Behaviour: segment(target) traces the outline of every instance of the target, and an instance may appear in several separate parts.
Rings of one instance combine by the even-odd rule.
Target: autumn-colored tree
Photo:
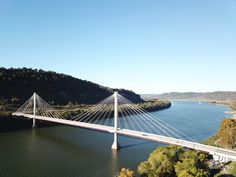
[[[236,147],[236,120],[234,119],[225,119],[221,124],[220,129],[218,133],[219,142],[222,147],[228,148],[232,148]]]
[[[116,177],[135,177],[135,175],[133,171],[129,169],[125,168],[122,168],[121,171],[120,171],[118,176]]]
[[[209,170],[205,162],[208,156],[204,154],[194,150],[189,150],[185,149],[182,147],[172,146],[168,146],[170,147],[163,147],[159,148],[152,153],[151,154],[147,161],[141,163],[138,167],[138,171],[142,176],[147,177],[176,177],[174,176],[183,177],[207,177],[210,175]]]

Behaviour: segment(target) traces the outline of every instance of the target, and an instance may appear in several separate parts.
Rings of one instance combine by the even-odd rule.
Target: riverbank
[[[15,117],[8,113],[6,114],[1,114],[0,119],[0,133],[7,132],[17,131],[27,129],[31,129],[32,127],[32,119],[30,119],[22,117]],[[37,120],[37,127],[39,128],[43,127],[47,127],[56,125],[56,124],[48,122],[42,121]]]
[[[225,118],[222,122],[219,129],[216,133],[215,135],[214,135],[208,139],[203,141],[204,144],[220,147],[232,149],[236,148],[235,139],[234,141],[234,136],[236,136],[235,130],[236,128],[236,122],[235,115],[234,113],[232,118]],[[231,110],[229,114],[231,114],[231,112],[235,112],[236,110],[236,101],[213,101],[210,103],[214,104],[227,106],[231,108]]]
[[[229,106],[231,109],[230,113],[228,113],[233,115],[234,116],[231,118],[227,118],[223,120],[217,133],[203,142],[203,144],[211,145],[213,146],[231,149],[236,150],[236,118],[235,112],[234,114],[231,114],[236,111],[236,101],[212,101],[211,103],[219,105]],[[227,171],[227,175],[236,176],[236,162],[232,162],[224,164],[224,169],[222,169],[218,172],[217,176],[225,175],[225,170]]]
[[[171,102],[167,100],[148,100],[150,101],[145,101],[141,103],[134,104],[134,106],[140,109],[142,109],[146,111],[151,112],[167,109],[171,107]],[[69,119],[74,116],[79,114],[94,106],[95,105],[76,105],[70,104],[72,105],[68,105],[61,107],[56,107],[60,112],[65,118]],[[113,114],[111,114],[111,119],[113,116]],[[107,111],[111,111],[113,110],[109,110]],[[118,115],[121,116],[123,115]],[[104,109],[103,111],[105,111]]]
[[[216,104],[222,104],[230,107],[232,111],[227,113],[232,115],[235,120],[236,118],[236,101],[235,100],[233,101],[226,101],[224,102],[216,101]]]

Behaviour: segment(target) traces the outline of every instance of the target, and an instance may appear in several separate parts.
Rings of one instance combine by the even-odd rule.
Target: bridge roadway
[[[209,154],[213,155],[217,155],[225,157],[229,160],[236,161],[236,151],[210,146],[194,142],[164,136],[148,133],[133,130],[123,129],[120,129],[116,130],[116,133],[124,136],[128,136],[142,139],[166,144],[178,145],[186,147],[192,149],[198,150],[209,153]],[[27,118],[40,120],[52,122],[62,124],[73,126],[100,131],[106,132],[113,133],[115,132],[114,127],[87,123],[75,121],[62,119],[45,117],[43,116],[36,116],[28,114],[17,113],[13,113],[13,115],[18,116],[27,117]]]

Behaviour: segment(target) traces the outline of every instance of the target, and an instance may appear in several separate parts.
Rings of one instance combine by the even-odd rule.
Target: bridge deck
[[[133,130],[123,129],[119,129],[115,132],[121,135],[134,137],[151,141],[158,142],[166,144],[178,145],[186,147],[192,149],[203,151],[213,155],[216,154],[224,155],[225,156],[231,160],[236,161],[236,151],[210,146],[194,142],[164,136],[148,133]],[[114,127],[107,126],[94,124],[87,123],[69,120],[55,118],[51,118],[40,116],[35,116],[27,114],[15,113],[12,115],[26,117],[28,118],[35,119],[52,122],[62,124],[73,126],[90,129],[107,132],[112,133],[114,133]]]

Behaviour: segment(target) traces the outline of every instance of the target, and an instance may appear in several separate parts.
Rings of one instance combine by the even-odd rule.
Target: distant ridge
[[[96,103],[109,96],[116,90],[118,90],[120,94],[124,96],[128,99],[136,103],[144,102],[143,101],[140,96],[129,90],[121,89],[115,89],[107,87],[102,86],[88,81],[75,78],[71,76],[50,71],[45,71],[40,69],[22,68],[0,68],[0,101],[7,103],[22,103],[26,101],[35,91],[47,101],[53,104],[60,104],[58,105],[68,104],[68,102],[75,103],[91,104]]]
[[[166,99],[171,100],[175,99],[184,100],[216,100],[223,101],[236,100],[236,91],[218,91],[214,92],[201,92],[172,92],[160,94],[141,94],[141,97],[144,99],[149,99],[153,98],[162,99]]]

